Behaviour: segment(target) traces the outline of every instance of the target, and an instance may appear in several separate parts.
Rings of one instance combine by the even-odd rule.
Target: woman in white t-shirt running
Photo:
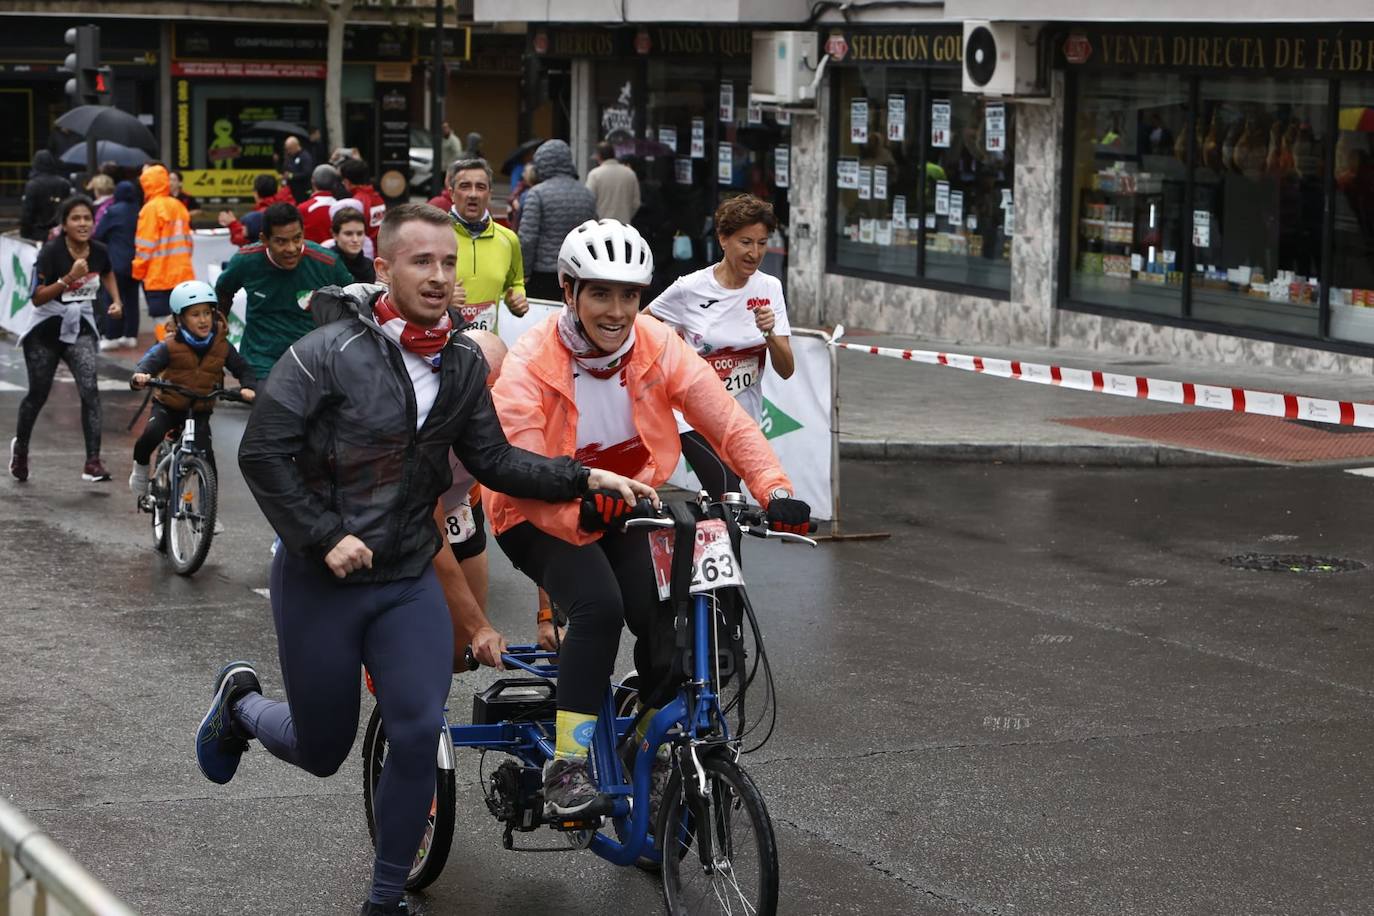
[[[759,270],[777,219],[770,204],[748,193],[724,201],[715,212],[716,235],[724,255],[720,262],[679,278],[649,305],[649,312],[669,325],[713,367],[728,391],[757,423],[762,421],[762,374],[769,359],[780,378],[789,378],[794,370],[789,325],[781,281]],[[716,500],[725,492],[739,492],[741,478],[724,463],[705,439],[679,418],[682,453],[705,489]]]

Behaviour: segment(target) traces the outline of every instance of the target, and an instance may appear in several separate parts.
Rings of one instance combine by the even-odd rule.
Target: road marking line
[[[1347,473],[1364,477],[1374,477],[1374,467],[1364,467],[1362,468],[1353,468],[1345,469]]]

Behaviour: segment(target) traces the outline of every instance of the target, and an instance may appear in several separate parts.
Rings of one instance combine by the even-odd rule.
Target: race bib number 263
[[[694,543],[691,594],[705,593],[725,586],[743,586],[744,582],[738,561],[734,554],[725,522],[719,519],[708,519],[698,522]],[[652,562],[660,600],[668,600],[670,592],[674,535],[671,530],[657,529],[649,533]]]

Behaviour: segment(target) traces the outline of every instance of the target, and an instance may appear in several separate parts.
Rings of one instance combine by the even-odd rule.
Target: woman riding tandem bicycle
[[[639,232],[612,219],[584,223],[565,238],[557,264],[566,308],[526,333],[511,351],[492,397],[510,443],[547,456],[571,456],[591,467],[611,470],[655,487],[665,483],[678,462],[681,450],[674,409],[735,469],[765,505],[770,528],[802,534],[809,524],[809,506],[792,497],[791,483],[755,422],[726,391],[716,373],[679,336],[655,318],[639,314],[639,296],[653,276],[653,258]],[[556,755],[544,772],[544,795],[548,814],[593,815],[607,807],[588,769],[589,742],[615,660],[622,621],[636,634],[635,660],[642,684],[653,688],[668,681],[672,645],[657,647],[650,637],[655,616],[662,613],[645,533],[619,531],[619,523],[635,507],[609,491],[581,504],[553,505],[491,492],[487,501],[497,540],[514,565],[542,587],[567,616],[570,625],[560,651],[556,722]],[[650,708],[659,702],[651,688],[641,698]]]

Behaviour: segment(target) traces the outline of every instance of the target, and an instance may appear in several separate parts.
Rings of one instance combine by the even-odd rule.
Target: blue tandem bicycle
[[[456,819],[456,747],[480,750],[482,774],[488,752],[506,756],[482,781],[488,811],[504,825],[503,847],[521,852],[565,852],[585,849],[616,865],[635,865],[660,872],[664,904],[669,914],[776,914],[779,882],[776,840],[763,796],[739,761],[747,735],[767,722],[767,734],[748,751],[766,742],[777,716],[772,677],[756,619],[743,588],[738,559],[741,534],[817,545],[807,537],[768,530],[761,511],[733,493],[711,503],[703,494],[694,502],[664,504],[664,516],[630,518],[626,528],[648,528],[661,596],[671,599],[678,652],[676,693],[650,720],[644,740],[634,747],[642,712],[635,712],[640,684],[634,674],[607,688],[589,752],[593,775],[611,803],[609,815],[578,820],[545,817],[541,766],[553,756],[557,655],[530,645],[510,646],[502,662],[527,677],[503,678],[474,696],[472,724],[446,724],[439,737],[435,796],[427,829],[406,885],[416,891],[437,880],[450,852]],[[385,727],[375,706],[363,741],[365,813],[375,842],[373,795],[386,757]],[[651,775],[657,747],[668,747],[671,774],[656,813],[651,811]],[[764,713],[750,726],[743,713],[746,688],[761,671],[765,681]],[[543,828],[561,832],[567,841],[551,847],[516,846],[516,836]],[[743,645],[745,625],[756,649],[749,667],[728,646]],[[671,545],[689,543],[693,550],[673,550]]]

